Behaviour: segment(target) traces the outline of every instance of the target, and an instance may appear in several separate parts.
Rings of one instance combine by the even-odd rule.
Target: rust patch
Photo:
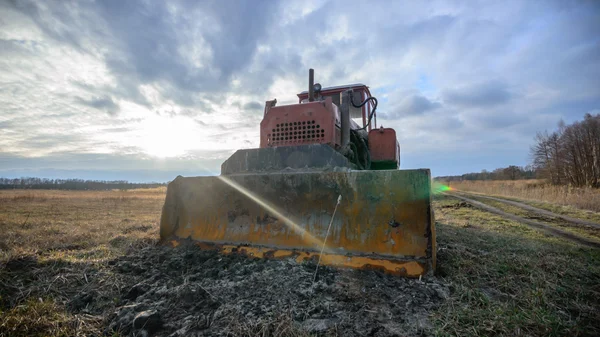
[[[365,256],[352,256],[336,254],[323,254],[321,257],[321,264],[339,268],[348,268],[377,271],[393,275],[414,278],[425,274],[431,270],[425,261],[384,259]],[[320,253],[294,250],[280,250],[261,247],[222,245],[200,242],[193,243],[200,249],[211,250],[218,250],[224,254],[236,254],[256,258],[279,259],[286,258],[293,258],[297,263],[301,263],[309,261],[317,261]],[[179,244],[176,240],[172,240],[172,244],[176,243]]]

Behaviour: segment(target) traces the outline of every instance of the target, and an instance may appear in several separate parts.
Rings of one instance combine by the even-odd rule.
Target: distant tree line
[[[533,179],[539,178],[539,173],[533,166],[526,166],[524,167],[512,165],[504,168],[499,168],[492,171],[483,170],[477,173],[469,173],[453,176],[446,176],[436,177],[436,180],[443,181],[463,181],[486,180],[510,180]]]
[[[559,123],[558,130],[551,133],[546,132],[537,134],[535,143],[531,150],[534,166],[542,173],[542,177],[547,179],[554,184],[561,185],[567,184],[579,187],[585,186],[589,187],[600,188],[600,114],[592,115],[588,113],[583,120],[566,126],[564,122]]]
[[[468,173],[463,175],[435,177],[440,181],[489,180],[544,179],[555,185],[569,185],[577,187],[585,187],[600,188],[600,114],[593,115],[588,113],[584,116],[584,120],[568,125],[561,121],[557,130],[551,133],[537,133],[534,144],[531,148],[532,165],[521,167],[512,165],[504,168],[499,168],[491,172],[484,170],[478,173]]]
[[[84,180],[80,179],[51,179],[31,177],[26,177],[22,178],[0,178],[0,189],[42,189],[65,190],[110,190],[117,189],[121,190],[141,188],[152,188],[166,185],[166,183],[132,183],[125,181]]]

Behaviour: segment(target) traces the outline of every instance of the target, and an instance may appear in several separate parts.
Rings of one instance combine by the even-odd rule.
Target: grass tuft
[[[60,306],[55,303],[52,299],[34,298],[29,298],[24,303],[14,307],[5,312],[0,309],[0,336],[65,336],[80,335],[84,336],[95,335],[101,335],[101,330],[97,329],[102,321],[102,317],[87,315],[70,315]]]

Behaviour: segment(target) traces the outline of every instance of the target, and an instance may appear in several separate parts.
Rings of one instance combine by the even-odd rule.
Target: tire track
[[[531,227],[538,229],[555,236],[560,237],[585,246],[596,248],[600,248],[600,242],[579,236],[569,232],[564,231],[553,226],[540,222],[528,219],[512,214],[506,212],[478,201],[453,193],[444,192],[444,194],[460,199],[478,208],[501,216],[505,218],[529,225]]]
[[[521,208],[534,212],[540,215],[557,218],[579,225],[593,227],[600,230],[600,224],[593,222],[581,219],[571,217],[564,215],[559,214],[546,210],[538,208],[522,203],[510,200],[503,199],[485,195],[467,193],[462,191],[460,192],[452,192],[458,194],[483,198],[500,202]]]

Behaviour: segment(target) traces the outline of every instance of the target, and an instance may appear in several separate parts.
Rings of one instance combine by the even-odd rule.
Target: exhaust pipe
[[[350,95],[353,93],[349,90],[342,93],[342,102],[340,106],[341,122],[341,144],[342,148],[347,147],[350,142]]]
[[[308,98],[309,102],[313,102],[314,100],[314,69],[310,68],[312,69],[309,69],[309,81]]]

